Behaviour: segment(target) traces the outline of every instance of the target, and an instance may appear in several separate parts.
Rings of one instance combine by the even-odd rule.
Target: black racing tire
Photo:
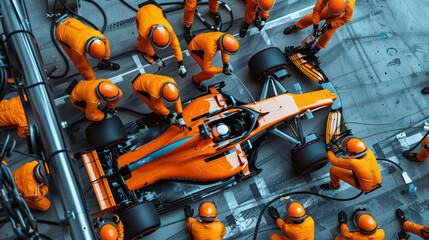
[[[265,81],[265,77],[266,77],[272,73],[287,68],[287,60],[283,53],[279,48],[275,47],[271,47],[260,51],[251,57],[248,63],[249,69],[253,76],[254,76],[260,80]]]
[[[317,139],[309,142],[305,144],[299,146],[293,149],[292,152],[291,159],[296,171],[302,175],[313,172],[323,167],[328,163],[327,154],[324,142],[323,143],[318,137]]]
[[[96,148],[103,148],[125,141],[127,138],[127,133],[125,128],[121,120],[118,117],[114,116],[113,117],[105,119],[99,122],[95,122],[89,125],[86,130],[86,134],[87,140],[90,146],[94,146]]]
[[[161,224],[159,215],[155,207],[152,202],[141,202],[130,206],[122,210],[120,210],[118,214],[124,226],[124,231],[125,239],[134,239],[140,236],[147,235],[153,232],[159,228]]]

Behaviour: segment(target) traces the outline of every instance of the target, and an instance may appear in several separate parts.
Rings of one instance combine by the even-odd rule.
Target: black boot
[[[250,24],[245,22],[244,22],[240,29],[239,36],[242,38],[244,38],[246,35],[248,28]]]
[[[288,34],[298,31],[297,27],[295,26],[297,25],[293,25],[288,27],[282,32],[287,35]]]
[[[407,160],[416,162],[420,162],[417,157],[417,154],[415,153],[410,152],[412,151],[404,151],[402,154]]]
[[[109,60],[102,59],[101,63],[98,64],[98,69],[101,70],[118,70],[120,69],[120,65],[109,61]]]
[[[215,13],[210,11],[211,14],[214,21],[216,25],[216,27],[220,25],[222,21],[221,18],[221,14],[220,16],[219,12],[215,12]]]
[[[404,213],[401,209],[397,209],[396,212],[396,216],[399,221],[400,221],[401,225],[406,221],[404,214]]]
[[[317,46],[315,46],[310,49],[310,53],[314,54],[313,55],[317,54],[320,50]]]
[[[198,83],[194,81],[194,77],[193,75],[192,80],[193,84],[201,91],[206,92],[208,91],[208,87],[202,82]]]
[[[421,90],[422,94],[429,94],[429,87],[426,87]]]
[[[331,183],[327,184],[323,184],[319,187],[323,190],[338,190],[340,186],[334,187],[331,185]]]
[[[189,44],[193,37],[192,35],[191,28],[192,24],[191,26],[186,26],[185,24],[184,28],[185,32],[185,41]]]

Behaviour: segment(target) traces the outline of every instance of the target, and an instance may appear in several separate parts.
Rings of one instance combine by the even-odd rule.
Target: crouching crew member
[[[280,218],[278,211],[272,206],[268,208],[268,212],[271,217],[275,220],[276,224],[286,236],[278,234],[273,234],[269,240],[299,240],[303,239],[308,240],[314,240],[314,221],[311,216],[307,216],[304,208],[302,204],[296,201],[289,200],[286,204],[285,207],[287,215],[286,216],[286,222]]]
[[[363,209],[357,209],[354,214],[353,218],[354,224],[359,228],[353,231],[349,231],[347,224],[347,216],[344,211],[340,211],[338,218],[341,230],[342,237],[338,236],[333,240],[383,240],[385,236],[384,230],[377,226],[375,219],[367,212]]]
[[[160,57],[156,55],[153,46],[159,49],[163,49],[169,46],[173,49],[178,65],[179,74],[183,79],[186,75],[186,70],[183,64],[183,60],[182,51],[177,37],[172,27],[165,17],[162,9],[152,4],[147,4],[140,8],[136,16],[136,23],[139,36],[138,35],[136,47],[142,53],[145,60],[150,64],[154,62],[159,70],[165,67],[165,64]]]
[[[121,67],[117,64],[109,61],[110,53],[109,41],[101,32],[85,25],[75,18],[67,18],[59,23],[56,29],[55,34],[56,38],[64,50],[71,59],[78,70],[86,80],[95,80],[96,78],[91,66],[89,63],[86,54],[87,54],[99,60],[98,68],[102,70],[117,70]]]
[[[19,137],[26,138],[29,134],[29,129],[27,121],[24,110],[22,106],[21,100],[19,96],[18,96],[8,100],[2,100],[0,103],[0,127],[13,128],[17,128],[17,133]]]
[[[397,209],[396,212],[396,216],[397,218],[400,222],[404,231],[407,232],[409,232],[415,234],[419,236],[423,239],[429,239],[429,226],[423,226],[406,220],[404,213],[401,209]],[[404,233],[402,236],[404,239],[408,239]]]
[[[44,211],[48,210],[51,204],[49,200],[44,196],[48,193],[48,188],[40,166],[37,161],[32,161],[24,164],[17,169],[12,173],[16,184],[17,189],[27,204],[29,208]]]
[[[231,75],[233,73],[229,67],[229,54],[235,54],[239,48],[239,44],[235,37],[231,35],[220,32],[212,32],[208,33],[202,33],[194,37],[188,46],[188,50],[191,55],[201,68],[203,71],[192,77],[193,83],[202,91],[206,91],[209,89],[204,85],[203,81],[213,78],[216,75],[214,74],[223,73],[227,75]],[[223,64],[223,68],[221,67],[216,67],[212,65],[212,61],[215,55],[218,50],[222,51],[221,52],[221,56]]]
[[[173,78],[165,76],[146,73],[138,76],[133,80],[133,90],[135,94],[143,100],[154,113],[159,115],[166,116],[170,119],[170,123],[178,126],[181,130],[187,127],[182,114],[183,111],[179,94],[179,90],[177,85]],[[167,109],[163,101],[164,100],[173,104],[178,117],[175,117],[174,114]]]
[[[188,230],[193,236],[193,240],[222,240],[226,232],[226,229],[216,216],[217,212],[217,208],[215,202],[210,199],[206,199],[201,202],[199,209],[199,220],[193,218],[193,209],[191,209],[189,205],[186,205],[184,209],[186,218],[187,218],[186,226]]]
[[[123,240],[124,238],[124,228],[122,223],[118,215],[115,214],[112,218],[113,221],[107,220],[105,220],[101,217],[97,217],[97,218],[93,220],[94,227],[97,235],[97,239],[102,240]]]
[[[195,13],[196,6],[197,4],[197,0],[185,0],[184,15],[183,20],[184,18],[185,39],[188,44],[192,39],[191,26],[192,25]],[[218,12],[218,1],[216,0],[208,0],[210,12],[217,27],[221,22],[221,18],[219,13]]]
[[[343,139],[341,146],[349,158],[339,158],[331,151],[332,146],[328,145],[327,150],[328,150],[327,155],[330,162],[333,166],[330,170],[330,178],[331,180],[329,184],[322,184],[320,188],[327,190],[337,190],[340,186],[340,179],[347,183],[362,191],[370,191],[380,186],[381,182],[381,175],[378,164],[373,152],[369,149],[366,146],[362,141],[357,138],[352,137]]]
[[[239,36],[243,39],[246,35],[249,25],[254,21],[257,16],[258,18],[258,22],[254,24],[261,30],[264,27],[269,16],[269,10],[274,6],[275,0],[246,0],[246,4],[244,17],[244,21],[240,29]],[[255,15],[259,14],[259,16]]]
[[[305,16],[301,19],[294,25],[288,27],[284,30],[284,34],[288,34],[308,27],[308,26],[313,25],[313,30],[312,34],[316,37],[320,35],[320,37],[315,47],[312,48],[313,53],[317,53],[321,49],[325,48],[327,44],[331,38],[338,28],[342,26],[351,20],[353,14],[353,10],[355,6],[355,0],[317,0],[313,12]],[[321,28],[319,30],[319,24],[321,20],[326,20],[326,24]]]
[[[411,161],[418,162],[422,162],[426,161],[429,157],[429,137],[427,137],[423,139],[421,145],[422,143],[422,147],[421,149],[418,153],[414,153],[409,150],[403,152],[403,156],[407,159]]]
[[[102,121],[105,117],[105,113],[98,109],[99,101],[102,100],[107,102],[106,105],[107,112],[114,112],[116,103],[122,98],[122,92],[117,86],[106,79],[99,79],[101,80],[86,81],[82,81],[77,84],[72,91],[70,95],[70,99],[73,105],[80,110],[86,112],[86,118],[91,121]]]

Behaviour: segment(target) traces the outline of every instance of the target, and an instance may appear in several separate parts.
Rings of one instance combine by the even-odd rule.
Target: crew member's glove
[[[158,70],[160,70],[164,68],[165,68],[166,64],[162,61],[162,58],[158,58],[155,62],[156,66],[157,66]]]
[[[326,147],[326,151],[332,151],[333,147],[333,143],[331,142],[327,144]]]
[[[179,113],[181,114],[177,114],[179,115],[177,116],[175,125],[181,129],[182,130],[186,129],[184,128],[189,128],[186,125],[186,124],[183,118],[182,113]]]
[[[179,69],[178,67],[179,72],[179,76],[182,78],[186,77],[187,72],[185,66],[183,65],[183,61],[179,61],[178,63]]]
[[[229,67],[229,63],[225,62],[223,65],[223,74],[227,75],[231,75],[232,73],[232,71]]]
[[[313,24],[313,27],[312,34],[314,37],[318,37],[319,35],[319,31],[318,24]]]
[[[170,112],[168,115],[168,116],[170,123],[171,124],[175,124],[176,122],[176,118],[174,114]]]
[[[329,30],[333,28],[331,24],[327,24],[322,28],[320,30],[320,34],[322,34]]]
[[[347,224],[347,216],[345,212],[344,211],[340,211],[338,215],[338,220],[340,225],[344,223],[345,224]]]
[[[280,219],[280,215],[276,208],[275,208],[272,206],[271,205],[268,209],[268,212],[269,214],[273,219],[275,222],[279,217]]]
[[[115,214],[116,215],[113,215],[112,219],[114,223],[118,224],[120,221],[120,220],[119,216]]]
[[[114,107],[112,108],[105,106],[102,110],[102,112],[106,114],[110,114],[113,115],[117,113],[116,107],[115,109]]]
[[[404,240],[405,238],[405,240],[409,239],[410,235],[406,234],[407,233],[403,230],[402,230],[396,234],[397,239],[400,240]]]
[[[191,208],[189,205],[185,205],[184,210],[186,218],[193,217],[194,210],[192,209]]]

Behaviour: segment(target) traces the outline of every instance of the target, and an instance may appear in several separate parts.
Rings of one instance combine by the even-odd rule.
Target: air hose
[[[350,201],[355,199],[361,196],[361,195],[365,193],[362,191],[358,194],[352,197],[344,199],[336,198],[327,196],[312,192],[306,191],[296,191],[298,192],[293,192],[280,195],[276,197],[266,204],[260,213],[258,218],[257,221],[254,233],[253,240],[257,240],[258,231],[262,217],[265,212],[271,204],[278,200],[282,201],[282,199],[292,195],[303,194],[307,194],[312,195],[326,199],[337,201]]]
[[[58,0],[55,0],[53,7],[54,8],[54,12],[52,21],[51,26],[51,39],[55,47],[60,54],[64,61],[66,66],[66,68],[62,74],[57,75],[53,75],[47,76],[53,79],[60,79],[64,77],[68,74],[70,67],[68,60],[66,56],[63,52],[60,45],[59,44],[56,40],[55,35],[55,23],[57,19],[57,6]],[[64,1],[65,0],[61,0],[61,3],[65,6],[68,11],[96,29],[99,30],[94,24],[87,19],[75,12],[66,5]],[[94,5],[99,9],[103,16],[103,26],[101,30],[102,34],[104,32],[107,26],[107,19],[106,15],[104,11],[99,4],[95,2],[92,0],[86,0]]]

